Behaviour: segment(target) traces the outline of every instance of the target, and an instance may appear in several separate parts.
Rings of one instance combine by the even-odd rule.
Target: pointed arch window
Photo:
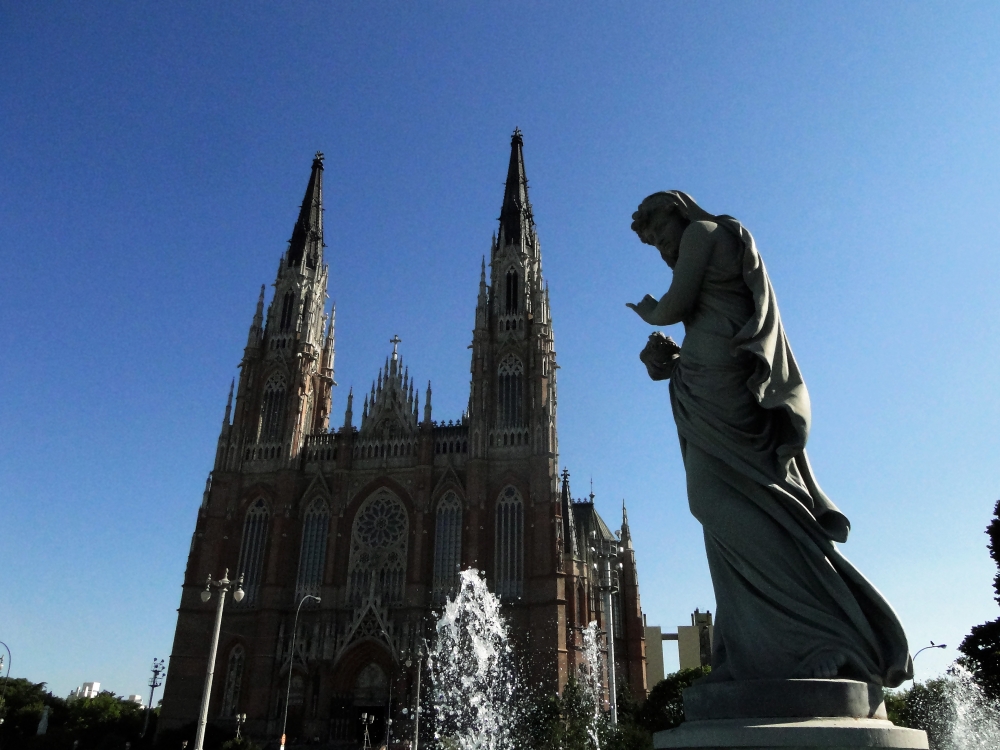
[[[261,498],[253,503],[246,514],[239,562],[238,573],[244,575],[244,599],[240,602],[234,602],[234,606],[249,608],[254,607],[257,603],[268,533],[269,519],[269,510],[265,501]]]
[[[308,507],[304,516],[301,547],[295,596],[295,602],[299,603],[305,595],[319,596],[323,578],[329,529],[330,515],[329,507],[322,498],[315,498]]]
[[[280,318],[279,331],[284,333],[289,331],[294,317],[294,308],[295,296],[291,291],[287,291],[283,297],[281,314]]]
[[[284,374],[276,373],[269,378],[265,386],[262,401],[258,442],[265,443],[275,442],[280,440],[284,419],[287,389]]]
[[[386,605],[397,605],[402,603],[405,589],[405,580],[408,543],[408,514],[403,504],[392,492],[383,488],[365,501],[359,509],[353,525],[349,565],[349,596],[352,604],[359,606],[372,591]]]
[[[219,717],[226,718],[234,716],[238,709],[245,658],[245,651],[243,646],[238,644],[231,650],[228,661],[222,708]]]
[[[518,306],[520,295],[519,273],[513,268],[508,270],[506,274],[505,295],[505,314],[516,314],[518,311]]]
[[[496,510],[495,561],[496,594],[502,598],[517,599],[523,595],[523,502],[520,495],[515,488],[508,486],[501,494]]]
[[[440,603],[457,590],[461,555],[462,517],[462,504],[455,492],[449,492],[439,501],[436,512],[434,554],[433,595],[435,601]]]
[[[523,366],[520,360],[512,355],[508,355],[501,363],[498,369],[497,385],[498,391],[498,426],[503,427],[517,427],[523,425]]]

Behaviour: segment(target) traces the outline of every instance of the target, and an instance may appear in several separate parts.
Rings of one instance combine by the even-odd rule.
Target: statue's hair
[[[632,214],[633,221],[631,227],[634,232],[641,234],[654,225],[664,220],[672,213],[676,211],[687,221],[691,221],[690,204],[696,205],[692,199],[679,191],[660,191],[647,196],[640,204],[636,212]]]

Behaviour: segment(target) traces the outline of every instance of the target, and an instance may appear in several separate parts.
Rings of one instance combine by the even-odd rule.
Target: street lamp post
[[[284,714],[280,746],[283,750],[286,743],[286,732],[290,689],[293,667],[295,641],[297,633],[297,620],[302,606],[305,601],[312,599],[318,603],[322,600],[317,596],[307,594],[299,601],[293,623],[293,630],[289,654],[288,677],[284,710]],[[366,729],[366,739],[367,737],[367,727]]]
[[[601,593],[605,615],[605,628],[607,644],[607,659],[610,720],[613,726],[617,724],[617,708],[614,633],[614,618],[612,602],[612,594],[617,593],[618,549],[616,542],[599,538],[596,531],[591,531],[590,535],[592,544],[590,550],[597,560],[593,567]]]
[[[205,588],[200,595],[202,602],[208,602],[212,595],[213,587],[218,593],[218,599],[204,687],[196,736],[194,750],[203,750],[204,737],[207,724],[208,710],[223,611],[226,593],[230,590],[231,582],[228,578],[228,568],[220,581],[213,581],[209,574]],[[241,574],[237,582],[233,597],[236,602],[240,602],[243,598],[244,594],[242,587],[243,577]]]
[[[943,649],[947,648],[947,644],[936,644],[932,641],[930,641],[930,645],[924,647],[920,649],[911,657],[911,661],[915,661],[916,657],[921,653],[926,650],[933,649]],[[915,686],[915,672],[913,677],[911,677],[911,681]]]
[[[388,700],[385,731],[385,747],[388,749],[390,745],[390,733],[392,721],[392,695],[393,679],[389,680]]]
[[[4,678],[4,684],[3,689],[0,693],[0,705],[3,709],[3,713],[0,716],[0,726],[4,723],[6,712],[5,694],[6,694],[7,683],[9,680],[9,672],[12,659],[9,648],[6,643],[0,641],[0,645],[2,645],[7,652],[7,672]],[[2,654],[0,657],[0,672],[2,672],[4,663]]]
[[[162,684],[160,677],[165,671],[164,660],[154,658],[152,669],[152,676],[148,683],[151,688],[149,703],[146,713],[143,730],[139,737],[144,738],[148,729],[149,721],[153,706],[153,698],[155,689]]]
[[[241,726],[246,723],[247,717],[246,713],[236,714],[237,727],[236,730],[236,739],[241,739]]]
[[[423,650],[418,644],[416,664],[417,668],[416,681],[416,690],[415,707],[413,712],[414,720],[414,737],[412,750],[418,750],[419,744],[420,695],[420,686],[423,660],[427,650],[425,641]],[[405,663],[408,668],[412,666],[413,662],[409,657]]]
[[[363,750],[371,750],[372,746],[371,745],[369,731],[369,726],[374,723],[374,715],[366,713],[361,714],[361,721],[364,727],[364,731]]]
[[[912,659],[915,660],[917,656],[925,650],[938,648],[939,649],[943,649],[947,648],[947,644],[936,644],[932,641],[930,641],[930,645],[920,649],[913,655]]]

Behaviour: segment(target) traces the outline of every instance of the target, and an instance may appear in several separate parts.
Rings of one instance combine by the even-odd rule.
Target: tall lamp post
[[[152,669],[152,676],[148,683],[151,688],[150,697],[143,728],[140,738],[144,738],[148,729],[150,716],[153,708],[153,698],[155,689],[163,683],[160,677],[165,671],[164,660],[154,658]]]
[[[363,750],[371,750],[372,746],[370,741],[369,728],[374,722],[374,714],[368,714],[367,712],[361,714],[361,721],[364,728]]]
[[[915,652],[911,658],[911,660],[915,661],[916,657],[921,653],[926,650],[933,649],[943,649],[947,648],[947,644],[936,644],[932,641],[930,641],[930,645],[922,648]],[[915,686],[915,673],[911,680]]]
[[[615,542],[598,537],[596,530],[590,532],[591,542],[590,552],[598,560],[593,565],[600,592],[601,591],[605,616],[605,626],[607,645],[608,686],[609,694],[609,712],[612,725],[617,725],[617,706],[614,637],[614,618],[612,602],[612,595],[618,591],[617,583],[618,567],[618,547]]]
[[[6,712],[5,694],[9,677],[10,666],[12,659],[9,648],[6,643],[0,641],[0,645],[2,645],[7,652],[7,671],[4,680],[4,686],[2,692],[0,692],[0,705],[3,709],[3,713],[0,716],[0,726],[4,723]],[[2,672],[4,663],[2,654],[0,657],[0,672]]]
[[[413,713],[414,717],[414,737],[412,750],[418,750],[419,744],[420,695],[420,686],[423,661],[427,651],[426,641],[422,650],[418,644],[416,663],[417,670],[416,679],[416,692],[415,705]],[[409,668],[414,663],[409,657],[404,664]]]
[[[293,630],[289,656],[288,679],[286,691],[286,696],[280,746],[283,750],[286,743],[286,732],[290,689],[293,667],[295,641],[297,633],[297,620],[302,606],[307,600],[312,599],[318,603],[321,602],[321,597],[307,594],[299,601],[293,623]]]
[[[222,579],[214,582],[209,574],[204,590],[199,594],[202,602],[209,602],[214,588],[218,593],[218,599],[204,687],[196,736],[194,750],[203,750],[204,737],[207,724],[208,709],[212,685],[223,611],[226,593],[230,590],[231,582],[228,578],[228,567]],[[243,600],[244,592],[242,588],[243,576],[241,575],[237,582],[233,597],[236,602]]]

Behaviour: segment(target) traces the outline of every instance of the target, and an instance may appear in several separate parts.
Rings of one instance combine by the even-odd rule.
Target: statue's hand
[[[649,318],[656,309],[658,302],[655,298],[647,294],[638,304],[626,303],[626,306],[634,310],[645,322],[650,322]]]
[[[646,345],[639,356],[641,361],[645,364],[650,378],[655,381],[669,379],[672,375],[679,358],[680,346],[671,338],[658,331],[650,335]]]

